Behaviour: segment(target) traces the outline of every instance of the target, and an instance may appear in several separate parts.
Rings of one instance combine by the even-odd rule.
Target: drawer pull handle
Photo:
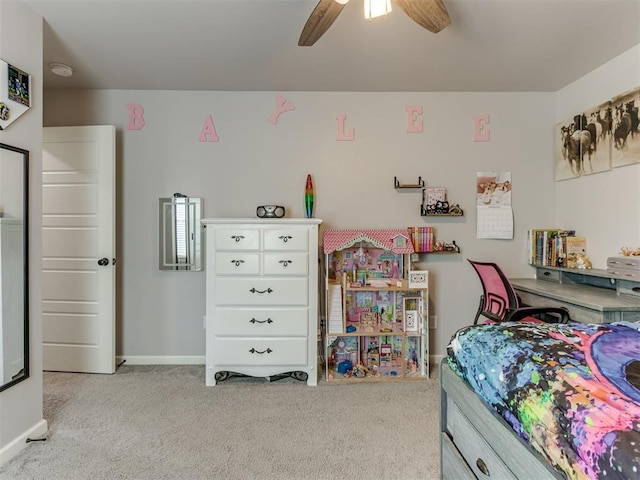
[[[230,237],[234,240],[236,241],[234,242],[239,242],[246,237],[243,236],[241,235],[234,235]]]
[[[488,468],[485,462],[480,458],[479,457],[476,461],[476,465],[479,470],[486,476],[490,476],[490,473]]]
[[[286,267],[291,263],[293,262],[290,260],[280,260],[279,263],[280,263],[284,266],[282,267]]]
[[[248,351],[251,353],[263,354],[265,353],[269,354],[273,352],[270,348],[265,349],[267,350],[259,351],[254,348],[252,348]]]
[[[289,240],[293,238],[294,237],[288,236],[279,236],[278,238],[282,240],[285,243],[289,242],[287,241]]]
[[[253,317],[250,321],[250,323],[256,324],[254,323],[259,323],[261,324],[266,323],[270,324],[274,321],[269,318],[265,320],[261,321],[257,320],[254,318]]]
[[[245,262],[244,261],[244,260],[231,260],[231,263],[235,265],[237,267],[241,266],[239,265]]]
[[[633,287],[631,290],[635,292],[640,292],[640,287]]]
[[[264,290],[261,291],[254,288],[253,288],[249,291],[252,293],[257,293],[261,294],[266,293],[271,293],[274,291],[270,288],[266,288],[268,289]]]
[[[551,272],[543,272],[543,275],[546,276],[550,276],[551,274]]]

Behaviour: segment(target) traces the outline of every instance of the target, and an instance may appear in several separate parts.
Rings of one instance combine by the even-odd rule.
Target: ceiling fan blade
[[[401,9],[414,21],[426,29],[433,33],[437,33],[449,25],[451,22],[448,12],[442,0],[396,0]]]
[[[309,17],[301,33],[298,44],[300,46],[311,46],[324,34],[333,23],[341,12],[347,2],[343,0],[339,1],[335,0],[320,0]]]

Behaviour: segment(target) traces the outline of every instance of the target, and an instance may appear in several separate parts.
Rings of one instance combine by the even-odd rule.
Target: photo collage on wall
[[[575,178],[586,175],[608,171],[616,167],[640,163],[640,133],[638,125],[640,98],[640,87],[636,87],[596,106],[582,112],[578,112],[571,118],[556,125],[555,134],[555,177],[557,181]]]

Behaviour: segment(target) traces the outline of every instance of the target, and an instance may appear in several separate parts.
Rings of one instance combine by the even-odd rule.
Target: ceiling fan
[[[394,0],[410,18],[423,27],[433,33],[437,33],[449,25],[451,21],[443,0]],[[320,0],[309,17],[303,29],[298,42],[298,46],[311,46],[327,31],[342,11],[349,0]]]

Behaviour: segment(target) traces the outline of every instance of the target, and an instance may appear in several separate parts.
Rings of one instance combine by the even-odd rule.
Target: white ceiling
[[[640,42],[640,0],[444,0],[453,24],[435,35],[415,24],[397,5],[389,15],[370,22],[362,17],[362,0],[351,0],[326,34],[313,47],[298,47],[299,34],[318,0],[21,0],[44,17],[44,87],[56,88],[247,91],[556,91]],[[74,75],[69,78],[56,77],[46,67],[51,61],[73,65]]]

